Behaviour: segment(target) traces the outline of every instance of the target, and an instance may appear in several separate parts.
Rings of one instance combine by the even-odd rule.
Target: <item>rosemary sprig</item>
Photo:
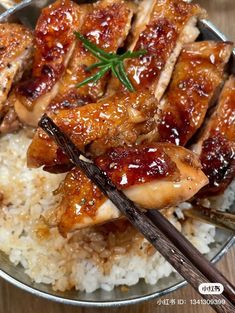
[[[91,42],[78,32],[75,32],[76,37],[83,43],[84,47],[92,53],[99,61],[86,68],[86,71],[90,71],[95,68],[97,68],[100,70],[95,74],[87,78],[75,86],[79,88],[91,82],[95,83],[104,76],[107,72],[111,71],[129,91],[134,92],[135,90],[125,70],[123,62],[125,59],[132,58],[136,58],[143,55],[148,52],[145,50],[133,51],[135,52],[128,51],[120,55],[112,53],[108,53],[101,49]]]

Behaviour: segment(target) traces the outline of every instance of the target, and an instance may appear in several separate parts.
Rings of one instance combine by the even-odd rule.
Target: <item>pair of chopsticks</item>
[[[205,283],[221,283],[224,287],[224,292],[219,295],[213,295],[207,294],[202,296],[213,308],[217,312],[231,313],[235,311],[235,287],[209,262],[203,256],[158,210],[149,210],[146,212],[138,207],[131,200],[127,198],[123,192],[117,189],[110,179],[106,176],[104,172],[89,160],[85,161],[81,156],[86,157],[83,152],[79,150],[66,134],[63,133],[49,117],[45,114],[39,122],[39,126],[50,136],[54,139],[57,144],[68,156],[73,164],[81,169],[92,182],[96,184],[99,188],[128,219],[163,256],[192,286],[197,291],[200,284]]]

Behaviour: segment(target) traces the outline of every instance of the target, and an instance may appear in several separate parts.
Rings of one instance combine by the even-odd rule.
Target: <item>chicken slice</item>
[[[187,44],[181,54],[172,78],[170,85],[166,94],[160,103],[160,107],[156,105],[157,112],[155,116],[155,125],[154,130],[147,134],[146,132],[138,133],[138,137],[134,137],[134,140],[127,142],[126,139],[122,142],[118,141],[120,135],[116,139],[113,135],[117,136],[117,131],[116,124],[109,124],[109,133],[112,135],[107,137],[107,133],[98,132],[102,127],[97,124],[97,121],[89,121],[89,127],[95,131],[96,137],[92,137],[92,140],[85,139],[84,146],[90,144],[89,149],[92,154],[97,155],[104,153],[107,148],[121,144],[134,144],[136,139],[138,143],[145,140],[150,142],[157,141],[166,141],[174,143],[178,145],[185,145],[201,125],[203,121],[208,108],[224,79],[224,69],[232,51],[232,47],[231,43],[201,42]],[[59,153],[54,142],[45,135],[39,129],[29,149],[28,156],[28,165],[33,166],[52,165],[57,158],[57,164],[62,163],[61,158],[62,153]],[[69,133],[72,134],[75,141],[79,134],[80,141],[89,136],[84,130],[88,129],[81,114],[78,117],[73,119],[70,129],[75,128],[76,124],[76,130]],[[101,111],[98,113],[105,116],[106,110],[101,106],[97,109]],[[60,126],[60,113],[57,113],[55,119]],[[125,133],[126,124],[123,124],[120,133]],[[108,103],[112,102],[115,96],[110,96],[107,101]],[[42,151],[47,151],[50,143],[50,154]],[[93,108],[93,105],[88,105],[87,110]],[[153,129],[153,121],[151,118],[151,129]],[[77,128],[83,129],[77,133]],[[82,142],[78,142],[80,149]],[[66,123],[71,123],[68,119]],[[138,118],[138,112],[133,111],[137,114]],[[100,124],[103,121],[99,120]],[[153,106],[151,110],[153,113]]]
[[[201,13],[201,9],[197,6],[183,3],[179,4],[174,2],[167,2],[167,6],[173,7],[172,11],[169,12],[158,2],[154,2],[154,6],[150,6],[150,10],[154,9],[151,15],[153,26],[151,23],[139,37],[138,42],[141,42],[136,49],[143,48],[150,49],[148,55],[152,63],[157,63],[155,46],[160,50],[160,42],[164,41],[162,36],[158,37],[158,31],[161,27],[160,21],[164,20],[162,16],[167,12],[170,21],[174,21],[174,27],[182,28],[185,24],[187,20]],[[128,144],[133,143],[137,140],[137,136],[132,134],[134,133],[136,126],[131,133],[128,129],[129,125],[124,124],[116,129],[117,121],[113,124],[109,124],[109,128],[108,132],[102,132],[102,138],[99,129],[103,129],[101,118],[99,126],[97,121],[89,121],[89,126],[93,133],[93,129],[97,129],[96,136],[91,140],[83,142],[83,147],[89,144],[92,154],[97,155],[104,153],[107,148],[113,145],[116,146],[124,143]],[[61,163],[64,158],[62,154],[56,147],[55,143],[46,136],[42,130],[38,130],[28,151],[28,163],[30,167],[36,167],[45,165],[50,166]],[[82,132],[75,130],[74,134],[74,138],[81,134],[80,138],[89,137],[87,131],[86,120],[77,114],[73,121],[67,120],[66,124],[72,122],[73,126],[66,125],[72,130],[74,127],[77,129],[85,127]],[[107,98],[107,103],[114,101],[112,107],[118,105],[117,95],[122,95],[125,90],[122,90],[112,97]],[[102,110],[102,106],[95,105],[96,108],[100,110],[95,113],[105,117],[105,124],[106,126],[107,114],[106,109]],[[138,111],[136,112],[132,109],[131,114],[136,118],[142,119]],[[75,109],[71,108],[70,102],[67,102],[68,108],[74,111],[70,114],[74,114],[75,111],[80,112],[80,109]],[[63,122],[60,123],[60,112],[57,112],[56,117],[58,124],[62,126]],[[187,19],[180,17],[182,12],[190,14]],[[129,62],[137,62],[139,65],[143,63],[143,59],[139,59]],[[150,119],[151,128],[147,122],[147,128],[152,130],[152,119]],[[121,96],[120,102],[123,108],[123,100],[126,96]],[[86,110],[93,109],[94,104],[87,106]],[[125,139],[121,143],[119,138],[124,136],[125,134]],[[144,132],[138,132],[138,136],[142,134],[146,134],[146,128]],[[131,134],[129,139],[127,139],[126,133]],[[112,137],[107,133],[117,136],[117,141],[115,137]],[[148,66],[149,73],[152,73],[151,68]],[[144,63],[148,59],[145,55]],[[148,79],[152,81],[151,74]],[[151,113],[153,113],[153,109],[151,105]],[[114,108],[116,113],[118,107]],[[141,46],[143,42],[146,46]],[[167,59],[168,54],[164,54]],[[120,119],[119,123],[122,123],[122,119]],[[127,106],[130,104],[128,99]],[[147,73],[145,78],[147,82]],[[157,109],[157,100],[155,103]],[[47,151],[47,153],[42,153],[43,151]],[[182,11],[184,7],[186,11]],[[155,42],[154,38],[158,38]],[[132,96],[128,96],[131,100]],[[89,115],[92,116],[92,111]],[[133,67],[129,64],[131,69]],[[75,120],[77,124],[75,127]],[[158,11],[161,11],[161,15]],[[145,85],[143,80],[143,86]],[[61,113],[62,118],[63,113]],[[52,113],[52,118],[54,118]]]
[[[130,145],[134,144],[139,136],[152,130],[154,126],[154,115],[156,111],[156,99],[148,92],[141,92],[116,94],[108,98],[105,98],[96,103],[93,103],[77,108],[53,110],[49,115],[54,121],[74,142],[80,149],[84,149],[92,155],[101,155],[109,148],[125,144]],[[44,131],[38,129],[28,150],[28,167],[38,167],[42,166],[51,167],[55,165],[59,165],[69,162],[51,138],[46,135]]]
[[[98,61],[89,51],[84,48],[82,43],[73,37],[73,44],[75,47],[65,72],[52,89],[52,90],[45,95],[46,99],[40,100],[39,105],[35,106],[33,110],[26,106],[22,107],[22,102],[19,102],[19,91],[16,97],[15,107],[18,107],[17,113],[20,114],[21,120],[25,123],[36,127],[39,119],[50,102],[50,110],[61,107],[67,107],[83,105],[90,102],[94,102],[103,95],[108,77],[107,75],[95,84],[89,84],[77,90],[76,85],[87,77],[96,73],[97,69],[87,72],[86,67]],[[123,0],[103,0],[91,5],[80,5],[80,11],[84,11],[82,15],[84,22],[82,23],[80,18],[79,29],[74,24],[72,30],[78,30],[86,37],[101,48],[109,52],[115,52],[123,43],[129,31],[132,17],[135,6]]]
[[[86,6],[79,6],[72,1],[68,0],[58,0],[47,8],[43,9],[36,26],[35,33],[35,53],[33,65],[32,78],[19,84],[11,100],[14,105],[17,114],[22,122],[34,126],[45,109],[50,102],[57,94],[59,85],[59,80],[64,73],[75,47],[75,38],[74,31],[79,29],[83,22],[84,16],[86,12]]]
[[[95,3],[89,7],[89,11],[81,28],[80,33],[106,52],[110,52],[115,53],[118,48],[122,46],[129,32],[135,7],[127,1],[119,0],[103,0]],[[86,72],[87,67],[97,62],[97,58],[84,48],[82,43],[78,40],[77,41],[74,53],[70,61],[65,74],[60,82],[59,95],[52,101],[47,110],[54,110],[60,108],[67,108],[79,106],[89,103],[96,102],[104,93],[107,81],[110,78],[106,75],[96,83],[91,83],[76,89],[76,85],[97,72],[97,68]]]
[[[6,105],[7,98],[13,85],[18,82],[21,78],[25,70],[29,69],[31,62],[33,50],[33,33],[24,26],[12,23],[5,23],[0,25],[0,80],[1,84],[0,93],[0,124],[5,116],[9,112],[9,107],[10,106]],[[8,128],[4,127],[0,125],[0,133],[9,130],[10,124]],[[11,125],[12,130],[13,125]],[[14,128],[17,126],[15,124]]]
[[[163,143],[143,145],[136,147],[120,147],[112,149],[106,154],[95,159],[95,163],[100,167],[113,182],[117,188],[123,190],[126,195],[133,201],[145,209],[152,208],[160,209],[175,205],[190,198],[201,188],[209,182],[201,170],[201,166],[199,161],[195,154],[190,151],[172,144]],[[59,207],[55,210],[48,212],[45,217],[50,225],[58,225],[60,232],[64,235],[71,231],[93,225],[106,222],[120,217],[122,215],[115,206],[102,193],[78,168],[74,168],[66,177],[56,193],[61,195],[62,199]]]
[[[144,88],[149,88],[155,95],[158,100],[160,100],[170,80],[174,65],[184,44],[194,41],[200,32],[195,26],[198,18],[205,16],[205,11],[201,9],[198,5],[187,3],[181,0],[144,0],[140,7],[132,33],[132,39],[130,45],[130,50],[139,50],[143,49],[147,51],[145,55],[135,59],[126,60],[126,70],[136,90]],[[124,87],[120,85],[119,81],[114,78],[110,85],[109,93]]]
[[[175,144],[184,146],[200,127],[202,124],[208,109],[213,103],[225,79],[224,69],[230,57],[233,47],[232,43],[204,41],[192,43],[185,45],[178,60],[169,86],[164,97],[161,101],[156,117],[156,126],[155,130],[144,138],[140,138],[140,141],[147,138],[149,142],[156,141],[171,142]]]
[[[197,143],[193,148],[193,149],[200,157],[202,168],[209,180],[209,185],[203,188],[200,192],[198,196],[202,197],[216,195],[221,193],[224,191],[234,178],[235,174],[235,77],[231,76],[227,82],[226,82],[221,94],[215,111],[206,125]]]

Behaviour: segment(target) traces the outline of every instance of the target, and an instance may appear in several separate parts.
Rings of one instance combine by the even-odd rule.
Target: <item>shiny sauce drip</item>
[[[139,50],[144,49],[148,52],[146,54],[137,59],[133,59],[127,62],[128,72],[133,83],[135,88],[139,89],[150,86],[154,83],[152,82],[157,82],[162,71],[173,47],[174,47],[177,36],[177,32],[174,25],[164,18],[161,18],[156,21],[148,25],[143,33],[141,33],[134,50]]]
[[[225,61],[229,54],[229,46],[223,43],[203,42],[196,42],[198,43],[188,44],[182,51],[175,69],[172,80],[165,95],[161,110],[158,116],[158,125],[159,141],[165,141],[184,146],[202,124],[207,110],[216,91],[222,82],[223,78],[223,73]]]
[[[63,72],[64,68],[62,65],[58,68],[54,68],[47,65],[44,65],[42,69],[42,73],[40,77],[31,78],[25,82],[20,83],[17,87],[17,93],[21,98],[21,96],[25,97],[31,101],[35,100],[36,99],[40,96],[51,90],[58,78]],[[27,105],[27,101],[25,101],[25,105],[30,108],[31,106],[31,102]]]
[[[192,128],[190,125],[190,116],[189,112],[182,110],[184,109],[180,107],[178,111],[175,115],[172,111],[165,112],[163,116],[162,115],[161,120],[158,126],[158,132],[160,137],[160,141],[173,143],[177,145],[185,145],[186,142]],[[180,114],[178,115],[181,117],[178,119],[176,114]]]
[[[141,184],[157,179],[170,179],[177,173],[177,169],[176,165],[161,148],[157,148],[154,146],[142,146],[126,148],[120,147],[111,150],[103,156],[96,159],[95,162],[106,174],[119,189],[127,188],[134,185]]]
[[[64,212],[58,226],[60,231],[63,235],[70,231],[75,224],[82,221],[86,217],[94,218],[96,214],[98,208],[103,204],[106,199],[98,187],[91,182],[78,168],[74,168],[66,177],[64,181],[60,187],[57,191],[57,193],[61,194],[63,198],[60,207]]]
[[[151,87],[155,88],[158,82],[161,73],[165,66],[168,59],[172,53],[179,39],[179,35],[191,16],[196,15],[200,10],[198,6],[189,4],[182,1],[173,1],[166,0],[162,1],[156,1],[148,24],[145,29],[140,35],[135,46],[134,50],[138,50],[143,49],[147,50],[147,54],[137,59],[130,60],[125,64],[133,84],[136,89],[146,88]]]
[[[204,187],[199,194],[199,196],[217,195],[224,191],[235,177],[235,79],[232,75],[227,82],[226,82],[221,94],[217,108],[211,117],[205,130],[205,137],[202,135],[202,144],[201,159],[203,170],[209,179],[209,185]]]
[[[43,10],[43,12],[38,21],[35,32],[35,46],[36,48],[32,74],[33,78],[23,83],[21,83],[17,89],[18,95],[28,98],[31,102],[40,96],[51,90],[55,83],[63,73],[65,69],[64,64],[65,59],[75,39],[73,32],[76,28],[78,24],[77,13],[74,4],[68,1],[61,1],[65,3],[57,2],[51,6]]]
[[[163,142],[169,142],[178,145],[184,146],[202,124],[211,99],[220,81],[219,77],[213,81],[210,80],[209,67],[206,66],[206,62],[201,62],[198,59],[198,67],[190,69],[184,73],[189,77],[181,77],[177,84],[173,81],[166,96],[166,103],[159,115],[159,122],[158,126],[159,140]],[[202,65],[204,67],[203,74],[201,69]],[[193,63],[191,62],[187,64],[189,66]]]
[[[225,189],[232,180],[235,174],[235,152],[234,145],[232,146],[230,142],[219,132],[213,131],[210,137],[203,142],[202,151],[200,158],[202,165],[202,169],[209,179],[209,185],[204,188],[200,193],[202,195],[204,194],[204,190],[207,196],[219,193],[225,190]]]
[[[124,189],[132,186],[150,182],[156,179],[161,180],[175,179],[179,177],[179,171],[175,164],[164,151],[163,148],[153,145],[143,146],[134,147],[119,147],[111,150],[103,156],[96,158],[95,162],[106,174],[112,181],[118,189]],[[64,234],[72,230],[73,226],[83,221],[84,218],[95,218],[97,211],[101,205],[105,202],[106,198],[103,194],[78,168],[74,168],[66,177],[64,181],[58,190],[57,193],[62,195],[62,201],[59,207],[64,212],[60,220],[59,227],[60,232]]]
[[[77,16],[78,12],[75,11],[79,9],[77,9],[72,2],[67,1],[63,1],[58,3],[51,6],[46,9],[44,9],[42,14],[38,21],[35,32],[36,46],[38,49],[35,56],[35,64],[33,73],[36,77],[40,75],[42,71],[44,64],[51,64],[57,66],[61,66],[64,57],[71,47],[71,43],[75,40],[75,35],[74,37],[73,31],[78,23]]]
[[[71,90],[67,90],[66,94],[63,94],[56,97],[54,101],[53,100],[47,108],[47,112],[57,112],[64,109],[68,110],[80,107],[92,102],[93,99],[88,95],[80,95],[77,91],[77,89],[72,88]]]
[[[91,153],[94,157],[104,153],[110,148],[125,145],[133,145],[140,134],[147,133],[153,129],[154,123],[153,117],[155,112],[155,98],[148,93],[140,92],[127,94],[116,94],[109,98],[104,99],[96,103],[91,103],[79,108],[56,110],[50,116],[53,120],[73,141],[80,149],[86,148],[86,152]],[[41,129],[38,129],[28,150],[28,164],[32,167],[36,167],[45,165],[50,166],[54,164],[59,164],[56,153],[58,148],[51,138],[46,135]]]
[[[111,52],[115,52],[119,45],[118,39],[123,39],[124,30],[126,26],[130,12],[129,8],[124,3],[120,2],[121,3],[114,3],[101,8],[97,7],[92,13],[87,16],[82,28],[81,32],[92,42],[106,51]]]
[[[115,53],[126,37],[127,33],[126,33],[131,20],[132,12],[126,2],[110,3],[108,2],[104,4],[102,1],[94,4],[92,11],[87,14],[83,23],[80,31],[88,40],[107,52]],[[89,71],[86,70],[88,66],[98,62],[98,60],[91,52],[86,49],[81,41],[77,40],[75,53],[73,57],[73,64],[70,64],[69,75],[66,75],[66,85],[74,86],[91,76],[95,75],[100,70],[96,68]],[[95,102],[103,95],[109,74],[107,73],[95,83],[86,84],[79,88],[75,88],[77,93],[85,96],[89,95],[91,98],[91,102]],[[68,88],[66,88],[64,92],[66,93]]]

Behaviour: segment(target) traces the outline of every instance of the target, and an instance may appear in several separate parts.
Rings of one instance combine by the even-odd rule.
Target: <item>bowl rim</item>
[[[4,271],[0,269],[0,277],[9,283],[27,292],[36,296],[62,304],[85,307],[108,308],[134,304],[137,304],[155,299],[161,297],[177,290],[187,285],[187,282],[184,280],[169,287],[162,290],[145,295],[141,296],[134,297],[130,299],[118,300],[97,301],[79,300],[75,300],[60,296],[53,295],[49,293],[30,286],[27,284],[23,283]],[[212,258],[211,262],[214,263],[218,262],[228,251],[235,243],[235,236],[230,236],[220,251]]]
[[[0,2],[0,7],[6,10],[1,14],[0,15],[1,19],[6,17],[10,14],[12,14],[12,12],[16,11],[24,7],[30,3],[31,3],[35,0],[22,0],[20,3],[13,6],[9,8],[5,5],[1,3]]]
[[[130,299],[112,300],[99,301],[70,299],[66,297],[51,294],[45,291],[40,290],[27,284],[22,282],[6,272],[0,268],[0,277],[9,283],[27,292],[36,296],[62,304],[84,307],[91,307],[108,308],[134,304],[138,304],[142,302],[149,301],[158,298],[175,291],[187,285],[187,281],[183,280],[167,288],[141,296],[137,296]],[[235,243],[235,236],[231,235],[227,240],[219,252],[212,258],[211,262],[214,263],[218,262],[228,251]],[[29,4],[36,0],[23,0],[21,3],[11,8],[10,8],[0,15],[0,23],[4,21],[8,16],[27,6]],[[206,27],[212,31],[219,40],[223,41],[228,41],[227,37],[212,23],[208,20],[201,20],[204,27]],[[233,55],[235,55],[235,50],[233,50]]]

